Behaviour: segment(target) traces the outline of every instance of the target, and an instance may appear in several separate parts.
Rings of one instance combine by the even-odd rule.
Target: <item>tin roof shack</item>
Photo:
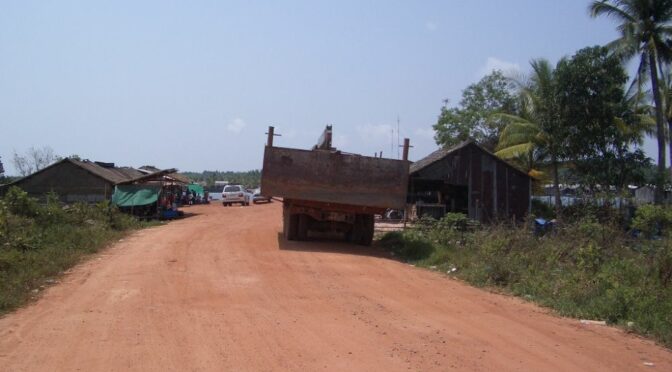
[[[437,218],[441,217],[447,212],[458,212],[466,214],[469,218],[484,222],[489,222],[499,219],[521,219],[529,212],[532,180],[528,175],[512,166],[472,141],[466,141],[452,148],[439,150],[410,165],[409,190],[409,202],[415,206],[416,217],[427,215]]]
[[[177,210],[177,204],[180,196],[187,188],[188,181],[183,183],[184,178],[178,175],[175,168],[153,171],[158,168],[148,169],[144,167],[142,176],[133,179],[120,182],[116,184],[114,193],[112,197],[112,203],[116,205],[123,211],[142,218],[163,218],[168,219],[181,216],[183,213]]]
[[[66,158],[47,167],[7,185],[2,186],[0,193],[4,194],[11,186],[16,186],[27,192],[30,196],[40,199],[44,199],[45,195],[50,192],[56,193],[62,202],[68,203],[81,202],[94,203],[110,199],[114,191],[114,184],[143,176],[142,172],[130,167],[115,167],[114,163],[94,162],[87,160],[83,161]]]

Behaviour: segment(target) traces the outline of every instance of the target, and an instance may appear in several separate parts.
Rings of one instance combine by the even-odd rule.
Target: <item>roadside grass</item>
[[[457,277],[475,286],[496,288],[553,309],[560,315],[584,319],[602,320],[630,331],[651,337],[672,348],[672,239],[664,228],[672,225],[672,209],[647,207],[639,210],[632,224],[644,232],[636,239],[615,220],[598,222],[595,217],[589,216],[565,223],[562,227],[544,236],[535,236],[531,225],[496,225],[465,231],[454,224],[454,220],[462,218],[452,215],[438,222],[422,221],[417,228],[385,234],[380,241],[381,245],[403,260]]]
[[[95,205],[77,204],[66,207],[62,206],[54,195],[48,196],[46,204],[40,204],[18,188],[11,188],[0,201],[0,315],[15,309],[28,301],[43,287],[54,282],[54,278],[86,257],[125,235],[131,230],[158,224],[154,222],[141,222],[130,216],[123,214],[106,202]]]

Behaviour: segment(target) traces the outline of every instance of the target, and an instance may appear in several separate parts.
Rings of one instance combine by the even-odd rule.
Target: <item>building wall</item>
[[[63,202],[71,203],[79,201],[88,202],[97,202],[109,199],[114,191],[113,184],[88,172],[81,168],[67,162],[62,162],[46,169],[14,184],[27,192],[31,196],[42,200],[48,192],[55,192]]]
[[[468,214],[470,218],[484,222],[512,218],[521,219],[529,212],[530,202],[530,178],[476,146],[470,145],[457,150],[432,164],[411,175],[411,184],[409,188],[412,194],[419,189],[425,190],[429,188],[440,190],[447,190],[445,186],[438,187],[437,182],[444,185],[467,186],[466,201]]]

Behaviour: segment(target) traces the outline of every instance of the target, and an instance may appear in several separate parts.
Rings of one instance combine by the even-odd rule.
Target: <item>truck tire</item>
[[[297,240],[302,241],[303,241],[307,240],[308,236],[309,225],[310,223],[309,216],[305,214],[300,214],[296,216],[298,217],[297,235]]]
[[[355,218],[354,222],[350,231],[348,234],[348,239],[351,243],[358,244],[359,244],[362,238],[363,229],[362,228],[362,222],[361,215],[357,214]]]
[[[355,217],[355,221],[349,234],[348,235],[348,239],[351,243],[367,246],[371,245],[373,239],[374,229],[374,216],[366,214],[357,214]]]
[[[289,241],[296,240],[297,231],[298,223],[298,215],[291,215],[287,208],[283,208],[283,232],[285,239]]]
[[[374,215],[361,215],[361,237],[358,243],[365,246],[370,246],[372,242],[374,233]]]

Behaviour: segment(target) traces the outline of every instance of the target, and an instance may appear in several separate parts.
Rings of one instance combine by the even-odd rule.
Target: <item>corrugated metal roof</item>
[[[94,162],[86,161],[82,161],[71,159],[65,159],[62,161],[68,161],[112,183],[117,183],[133,179],[145,175],[136,169],[129,167],[104,167],[99,165]]]
[[[167,177],[171,178],[180,183],[188,184],[192,182],[188,177],[181,175],[174,170],[172,173],[167,174]],[[160,169],[153,166],[143,166],[139,168],[139,172],[140,171],[146,174],[150,174],[163,171],[163,170]]]

